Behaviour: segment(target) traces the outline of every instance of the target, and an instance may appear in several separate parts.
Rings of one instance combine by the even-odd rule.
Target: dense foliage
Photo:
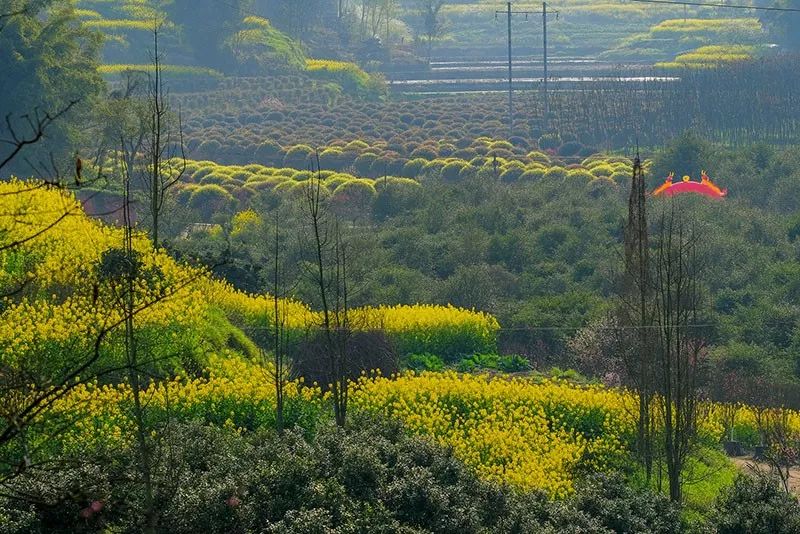
[[[36,139],[39,128],[43,123],[47,125],[46,137],[41,142],[26,146],[10,165],[3,168],[2,173],[6,176],[13,172],[28,175],[52,168],[51,162],[56,162],[57,171],[70,167],[63,162],[69,161],[71,148],[86,137],[81,137],[89,123],[87,116],[92,105],[103,89],[103,83],[96,71],[100,41],[99,36],[78,23],[71,2],[58,0],[31,3],[19,0],[2,2],[0,13],[10,14],[25,9],[17,15],[0,18],[0,70],[3,74],[0,80],[0,138],[3,142],[0,148],[0,162],[4,161],[14,146],[9,144],[14,138],[30,140]]]
[[[718,534],[735,534],[749,532],[769,532],[777,534],[787,534],[800,530],[800,507],[794,498],[779,490],[777,481],[770,474],[757,472],[751,475],[740,474],[731,488],[721,495],[715,513],[712,524]]]
[[[593,330],[609,307],[614,291],[615,247],[619,247],[630,159],[610,157],[592,157],[575,160],[523,149],[505,142],[481,139],[472,147],[481,154],[469,160],[452,157],[436,159],[446,144],[430,144],[428,159],[412,159],[399,171],[415,178],[363,179],[342,171],[321,171],[324,183],[345,220],[353,221],[359,245],[359,263],[371,267],[355,273],[359,288],[352,302],[400,304],[435,302],[483,310],[496,316],[503,327],[499,337],[502,350],[529,355],[538,365],[582,366],[566,348],[567,340]],[[796,251],[795,190],[799,170],[795,153],[762,146],[728,152],[687,135],[666,148],[654,160],[647,179],[653,189],[670,173],[696,176],[702,168],[730,192],[725,202],[691,202],[693,216],[715,221],[708,237],[710,329],[710,394],[721,396],[729,373],[742,368],[774,385],[795,383],[797,368],[793,352],[797,323],[791,279]],[[222,166],[205,162],[190,163],[179,202],[188,208],[187,220],[217,223],[242,210],[250,210],[251,229],[270,227],[270,210],[293,202],[291,191],[299,190],[312,173],[300,170],[312,154],[309,148],[293,147],[285,156],[274,144],[269,161],[285,160],[297,167]],[[219,225],[175,242],[175,249],[188,256],[201,256],[204,251],[224,249],[230,235],[235,268],[219,270],[236,285],[254,292],[264,283],[259,273],[243,266],[259,263],[264,251],[241,231]],[[379,157],[363,157],[377,151],[365,143],[354,143],[320,153],[323,168],[346,158],[367,174],[380,169]],[[211,194],[211,187],[219,201],[221,219],[192,207],[192,195]],[[762,391],[780,397],[782,390],[764,386]]]
[[[122,310],[116,295],[118,282],[113,271],[113,258],[122,246],[123,232],[87,217],[81,204],[68,194],[48,189],[40,182],[0,182],[6,212],[15,216],[0,218],[0,244],[21,243],[17,247],[0,249],[0,286],[5,296],[0,307],[0,351],[9,363],[34,367],[58,375],[62,365],[68,367],[77,353],[90,353],[95,337],[119,322]],[[247,295],[208,277],[205,272],[176,262],[162,250],[155,251],[144,235],[136,235],[135,248],[139,259],[136,306],[144,308],[137,320],[142,336],[150,340],[157,368],[170,373],[202,367],[206,360],[206,342],[221,348],[228,341],[215,342],[213,332],[220,328],[230,331],[229,321],[253,334],[270,328],[275,320],[269,297]],[[435,351],[444,355],[496,350],[497,322],[491,315],[448,306],[367,307],[352,310],[354,324],[363,329],[385,329],[401,353]],[[319,315],[299,302],[284,300],[281,307],[288,316],[288,327],[296,338],[320,326]],[[102,363],[107,367],[123,356],[113,342],[101,346],[108,353]],[[109,332],[111,338],[119,333]]]
[[[659,495],[626,487],[620,479],[590,478],[570,500],[553,504],[539,493],[513,493],[499,485],[479,480],[447,451],[418,438],[406,437],[398,426],[369,419],[348,432],[325,424],[308,440],[297,430],[280,437],[268,431],[246,434],[193,424],[175,426],[163,441],[163,452],[169,452],[170,466],[158,472],[158,482],[173,490],[160,496],[159,522],[173,532],[272,532],[291,533],[368,531],[372,532],[445,533],[470,532],[562,532],[565,524],[579,532],[679,532],[680,522],[675,508]],[[101,531],[135,532],[140,530],[141,495],[128,475],[136,459],[123,449],[101,447],[73,467],[48,480],[35,473],[18,482],[41,503],[30,507],[11,501],[0,501],[0,514],[7,532],[45,530],[50,532]],[[54,506],[53,496],[68,492],[72,496]]]
[[[393,0],[9,0],[0,7],[0,386],[0,532],[392,532],[789,533],[800,529],[800,507],[791,494],[800,460],[800,250],[797,58],[788,54],[791,15],[731,18],[699,7],[574,0],[549,21],[553,72],[549,103],[523,86],[539,84],[539,24],[513,17],[517,114],[506,123],[506,94],[492,91],[505,73],[505,25],[486,23],[496,6],[489,1]],[[648,194],[668,176],[699,178],[701,172],[727,191],[721,200],[688,195],[677,200]]]

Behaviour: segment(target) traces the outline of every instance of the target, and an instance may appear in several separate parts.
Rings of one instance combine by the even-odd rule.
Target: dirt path
[[[730,457],[731,461],[742,471],[751,471],[755,469],[762,471],[769,472],[771,468],[768,464],[756,461],[751,457],[747,456],[741,457]],[[800,493],[800,468],[795,467],[790,469],[789,474],[789,487],[791,492],[796,494]]]

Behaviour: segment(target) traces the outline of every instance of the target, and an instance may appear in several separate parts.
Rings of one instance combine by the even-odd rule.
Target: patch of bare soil
[[[769,472],[773,469],[768,464],[754,460],[752,457],[746,456],[740,457],[730,457],[731,461],[741,470],[747,472],[759,471],[762,472]],[[800,468],[794,467],[789,470],[789,488],[792,493],[800,494]]]

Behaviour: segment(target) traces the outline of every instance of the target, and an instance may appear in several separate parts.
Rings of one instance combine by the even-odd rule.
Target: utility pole
[[[548,51],[547,28],[548,7],[546,2],[543,2],[542,6],[543,28],[543,74],[544,106],[544,129],[548,130],[550,107],[549,109],[548,72]],[[551,13],[555,13],[557,21],[558,19],[558,11],[551,11]]]
[[[545,130],[547,130],[549,115],[549,104],[548,81],[547,32],[547,2],[542,2],[543,28],[543,77],[544,99],[544,122]]]
[[[525,15],[526,21],[529,14],[533,14],[536,12],[522,11],[512,11],[512,2],[508,1],[506,11],[495,11],[496,20],[500,14],[507,14],[508,64],[508,115],[509,137],[513,136],[513,120],[514,116],[513,103],[513,71],[512,40],[512,15]]]
[[[513,136],[513,83],[512,60],[512,4],[509,0],[507,4],[508,41],[508,62],[509,84],[508,102],[509,120],[509,138]]]
[[[543,69],[544,105],[545,109],[544,114],[544,118],[545,130],[547,128],[549,109],[548,80],[548,61],[547,38],[547,3],[543,2],[543,6],[542,11],[512,11],[512,2],[508,1],[506,11],[495,11],[496,20],[501,13],[507,15],[508,39],[508,113],[509,136],[513,136],[513,120],[514,116],[513,103],[513,67],[512,44],[512,15],[524,15],[526,20],[528,20],[528,16],[540,14],[543,16]],[[558,19],[558,11],[550,11],[555,14]]]

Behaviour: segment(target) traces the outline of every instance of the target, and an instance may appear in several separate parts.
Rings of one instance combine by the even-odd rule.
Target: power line
[[[800,8],[792,8],[761,6],[753,6],[729,4],[713,4],[697,2],[674,0],[630,0],[634,2],[658,4],[677,5],[702,7],[715,8],[720,8],[767,11],[788,12],[800,13]]]
[[[513,137],[513,82],[512,59],[512,15],[524,15],[527,21],[529,15],[542,15],[543,25],[543,67],[544,71],[543,76],[544,102],[545,111],[544,116],[545,131],[547,128],[547,120],[549,112],[548,85],[548,57],[547,34],[548,3],[542,2],[542,11],[514,11],[512,8],[512,2],[508,1],[506,10],[495,10],[495,19],[502,14],[507,14],[508,34],[508,70],[509,88],[508,101],[509,123],[509,135]],[[550,14],[555,14],[557,20],[559,12],[551,9]]]
[[[708,329],[720,326],[713,324],[682,324],[660,325],[630,325],[608,326],[598,326],[590,324],[585,324],[578,326],[531,326],[509,327],[501,327],[495,331],[499,333],[508,332],[555,332],[564,331],[573,332],[582,330],[588,328],[599,331],[613,331],[648,330],[671,329]],[[247,326],[242,329],[248,332],[271,331],[271,327],[267,326]],[[311,326],[306,328],[311,331],[318,329],[323,330],[323,326],[315,327]],[[791,323],[786,326],[795,326],[795,323]]]

